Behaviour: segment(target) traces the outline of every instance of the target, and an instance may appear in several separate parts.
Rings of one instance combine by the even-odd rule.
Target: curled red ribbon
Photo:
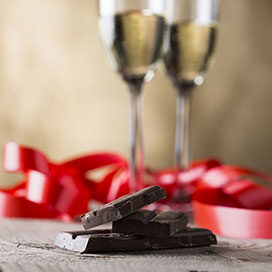
[[[193,198],[193,204],[194,218],[197,225],[208,228],[220,235],[238,238],[272,238],[272,189],[271,191],[272,180],[269,176],[246,169],[232,166],[221,166],[212,169],[204,174],[199,180]],[[262,187],[254,181],[261,180],[269,185],[270,182],[270,188]]]
[[[88,203],[92,199],[105,203],[123,195],[129,193],[127,166],[127,162],[120,156],[109,153],[94,154],[72,160],[59,164],[52,163],[40,152],[31,148],[23,147],[13,142],[5,144],[4,152],[3,165],[5,171],[10,172],[25,173],[25,180],[10,190],[0,190],[0,216],[13,217],[59,218],[63,220],[68,221],[79,215],[88,211]],[[106,166],[111,167],[107,174],[98,182],[86,177],[87,173]],[[115,183],[112,187],[113,179]]]
[[[198,225],[211,230],[215,233],[225,236],[239,238],[272,238],[272,177],[258,172],[235,166],[230,166],[222,165],[217,161],[211,160],[194,164],[188,171],[180,173],[177,180],[173,170],[159,173],[157,177],[158,184],[164,187],[166,191],[174,196],[176,191],[181,190],[189,195],[192,202],[194,222]]]
[[[110,153],[102,153],[89,155],[59,164],[50,162],[41,152],[11,142],[6,144],[4,151],[3,167],[7,172],[14,172],[25,173],[25,180],[18,185],[8,190],[0,190],[0,216],[15,217],[57,218],[68,221],[88,211],[88,204],[91,199],[102,203],[106,203],[130,192],[128,163],[123,157]],[[158,172],[147,170],[146,175],[149,184],[156,184],[164,188],[167,194],[167,199],[161,202],[161,207],[168,207],[180,209],[190,206],[192,201],[194,219],[199,226],[208,228],[220,235],[243,238],[272,238],[272,190],[255,183],[256,179],[271,185],[272,178],[264,174],[233,166],[225,166],[216,160],[206,160],[193,163],[189,170],[177,173],[173,170]],[[104,167],[108,168],[98,180],[86,175]],[[139,189],[147,185],[139,183]]]

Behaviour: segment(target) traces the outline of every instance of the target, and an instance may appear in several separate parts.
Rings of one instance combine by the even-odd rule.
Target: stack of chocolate
[[[65,232],[59,233],[54,244],[58,247],[82,253],[108,252],[115,251],[125,251],[155,249],[161,249],[178,248],[202,246],[208,246],[212,244],[216,244],[216,236],[210,231],[206,229],[194,228],[187,227],[188,221],[187,215],[181,212],[170,211],[158,213],[141,209],[152,203],[160,200],[166,197],[165,191],[160,186],[151,186],[132,194],[124,196],[95,210],[82,215],[82,221],[85,231]],[[89,230],[92,228],[109,222],[112,222],[112,229],[101,229]]]

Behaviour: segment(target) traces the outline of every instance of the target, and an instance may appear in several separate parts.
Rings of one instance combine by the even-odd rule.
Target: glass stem
[[[129,146],[130,144],[130,168],[131,172],[130,181],[130,188],[133,193],[140,187],[138,186],[142,181],[144,170],[144,146],[143,141],[142,118],[142,85],[144,81],[140,80],[129,84],[130,96],[130,136],[129,134],[130,141]],[[138,171],[137,168],[137,163],[138,165]]]
[[[190,120],[191,116],[191,107],[192,87],[178,88],[177,102],[176,125],[175,144],[174,165],[175,169],[180,170],[186,170],[189,166],[191,162],[191,124]]]

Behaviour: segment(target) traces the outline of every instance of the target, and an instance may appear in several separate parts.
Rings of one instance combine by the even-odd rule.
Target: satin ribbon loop
[[[91,198],[103,203],[107,202],[107,195],[114,183],[125,183],[125,189],[120,185],[112,196],[113,198],[129,192],[128,181],[128,176],[120,180],[120,178],[115,182],[115,177],[118,171],[127,171],[127,161],[120,156],[110,153],[93,154],[67,161],[61,164],[56,164],[51,162],[40,152],[31,148],[23,147],[14,142],[10,142],[5,145],[4,152],[3,166],[5,171],[15,173],[25,173],[25,180],[13,188],[0,191],[0,215],[7,216],[39,217],[59,218],[66,220],[71,220],[75,217],[88,211],[88,204]],[[111,165],[111,169],[106,172],[100,182],[96,182],[86,177],[87,173]]]
[[[272,210],[272,190],[260,184],[256,183],[255,179],[263,179],[267,184],[271,184],[271,177],[260,173],[239,167],[233,166],[221,166],[212,169],[207,172],[199,179],[197,187],[193,197],[193,208],[195,221],[199,226],[208,228],[218,234],[231,237],[242,238],[272,238]]]

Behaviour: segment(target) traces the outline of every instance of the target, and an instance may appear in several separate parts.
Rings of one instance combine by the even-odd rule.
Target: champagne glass
[[[166,17],[167,25],[167,32],[165,41],[164,54],[163,59],[167,74],[177,90],[177,114],[174,159],[174,165],[177,170],[186,170],[191,162],[190,137],[190,121],[191,99],[193,89],[204,82],[204,77],[213,60],[217,35],[218,23],[219,0],[167,0],[167,13]]]
[[[137,180],[141,181],[144,169],[144,154],[142,128],[142,105],[141,96],[143,83],[149,81],[153,77],[156,63],[160,55],[164,37],[165,25],[165,20],[163,15],[165,10],[165,0],[98,0],[98,5],[99,23],[100,31],[109,59],[113,67],[121,76],[128,86],[130,93],[130,187],[131,191],[137,191]]]

